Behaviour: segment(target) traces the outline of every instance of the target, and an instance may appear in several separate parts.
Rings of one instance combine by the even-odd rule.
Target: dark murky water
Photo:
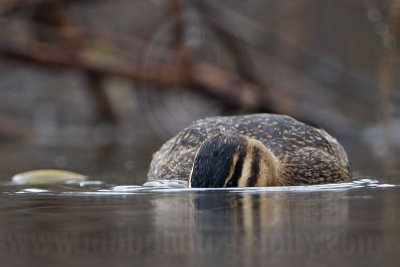
[[[197,190],[172,188],[125,186],[116,186],[95,182],[34,187],[3,184],[0,188],[0,266],[89,266],[173,266],[186,265],[201,266],[212,265],[249,266],[259,264],[266,266],[326,266],[334,264],[340,266],[400,266],[400,188],[393,179],[358,179],[351,183],[317,186],[244,189]]]

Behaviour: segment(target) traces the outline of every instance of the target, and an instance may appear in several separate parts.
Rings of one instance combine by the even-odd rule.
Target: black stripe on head
[[[238,159],[235,167],[234,172],[232,176],[226,185],[226,187],[237,187],[238,185],[239,178],[241,177],[243,167],[244,159],[244,158],[246,154],[245,147],[243,146],[239,147],[240,151]]]
[[[204,188],[207,187],[212,188],[219,187],[223,187],[225,181],[228,177],[233,163],[235,154],[238,150],[238,146],[244,143],[244,138],[238,134],[234,133],[227,134],[223,134],[211,137],[206,139],[201,146],[195,158],[191,178],[191,187],[200,187]]]
[[[248,187],[252,187],[256,185],[258,179],[260,168],[260,149],[256,147],[255,146],[252,153],[251,172],[249,179],[247,181],[247,185]]]

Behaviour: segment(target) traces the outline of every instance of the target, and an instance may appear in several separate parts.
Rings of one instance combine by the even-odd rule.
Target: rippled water
[[[258,264],[265,266],[325,266],[334,264],[340,266],[390,266],[399,266],[400,262],[400,186],[397,179],[378,179],[363,176],[350,183],[328,185],[260,188],[214,189],[187,189],[178,183],[158,184],[151,186],[113,185],[97,181],[36,186],[13,185],[6,182],[0,186],[0,266],[72,266],[151,266],[158,264],[165,266],[190,265],[196,266],[211,265],[248,266]]]
[[[295,186],[258,187],[248,188],[217,188],[213,189],[201,188],[188,188],[186,182],[178,180],[164,180],[148,182],[142,186],[136,185],[109,185],[101,181],[68,181],[60,185],[50,184],[52,185],[21,185],[10,182],[3,183],[3,193],[8,195],[21,194],[26,194],[54,196],[94,196],[123,195],[121,196],[149,193],[167,193],[178,192],[182,193],[199,192],[252,193],[275,192],[311,192],[334,191],[341,191],[364,188],[387,188],[396,187],[400,185],[389,183],[383,183],[378,180],[369,178],[355,178],[351,182],[331,184]]]

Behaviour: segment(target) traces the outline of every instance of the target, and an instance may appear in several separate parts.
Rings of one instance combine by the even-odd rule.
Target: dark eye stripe
[[[192,187],[209,188],[222,187],[226,179],[230,174],[230,171],[234,163],[233,159],[237,149],[237,145],[240,141],[237,136],[227,135],[219,135],[210,138],[203,143],[198,152],[194,161],[193,168],[190,180]]]
[[[226,187],[237,187],[238,185],[239,178],[241,177],[243,166],[245,154],[245,150],[242,145],[239,148],[240,152],[238,158],[234,171],[233,176],[232,174],[231,178],[226,185]]]
[[[251,174],[247,182],[247,186],[250,187],[252,187],[256,185],[258,179],[260,167],[259,165],[260,163],[260,149],[256,147],[254,147],[252,154],[251,170]]]

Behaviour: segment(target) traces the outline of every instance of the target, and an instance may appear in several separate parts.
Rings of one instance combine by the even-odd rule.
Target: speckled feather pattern
[[[197,121],[164,144],[159,151],[154,154],[148,174],[148,180],[173,179],[185,180],[189,178],[195,156],[203,141],[208,137],[223,133],[234,132],[260,140],[280,161],[280,179],[287,185],[328,183],[349,180],[351,176],[348,158],[344,150],[337,140],[324,131],[298,121],[288,116],[269,114],[254,114],[250,115],[223,117],[213,117]]]

